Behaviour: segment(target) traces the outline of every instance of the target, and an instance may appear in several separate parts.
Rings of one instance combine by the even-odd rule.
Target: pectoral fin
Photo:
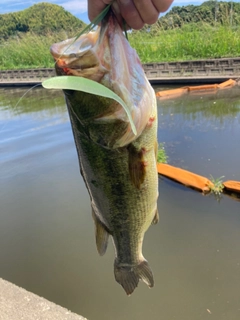
[[[138,150],[132,146],[131,145],[128,149],[129,153],[129,160],[128,158],[129,164],[129,172],[132,183],[139,189],[141,185],[144,181],[146,173],[146,168],[147,164],[145,160],[144,162],[144,155],[145,151],[144,149]]]
[[[95,213],[93,209],[92,210],[92,214],[95,225],[95,233],[97,250],[100,256],[104,255],[106,251],[108,243],[109,233],[106,229],[106,228],[103,224],[98,218]]]

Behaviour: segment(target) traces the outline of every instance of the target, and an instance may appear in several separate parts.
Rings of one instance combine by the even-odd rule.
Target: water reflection
[[[212,320],[239,319],[240,310],[239,297],[240,263],[238,244],[240,240],[240,216],[239,203],[224,195],[219,204],[213,197],[199,194],[164,178],[160,178],[160,196],[158,204],[160,215],[160,223],[148,230],[144,244],[144,251],[153,269],[156,283],[154,289],[148,290],[144,284],[140,284],[138,288],[130,298],[126,297],[123,291],[115,281],[112,270],[113,250],[110,244],[106,255],[100,259],[95,248],[94,232],[88,195],[79,172],[77,157],[63,97],[59,91],[46,91],[39,88],[30,92],[14,107],[26,89],[0,90],[0,249],[1,255],[0,276],[89,318],[101,320],[143,319],[148,318],[152,320],[165,319],[205,320],[210,315]],[[226,91],[226,96],[183,97],[174,101],[158,101],[159,119],[159,141],[164,142],[170,162],[207,176],[211,173],[215,178],[224,175],[226,179],[240,180],[239,160],[240,156],[239,107],[239,92],[237,88]]]
[[[193,127],[195,123],[198,124],[199,122],[212,123],[222,125],[226,124],[226,120],[229,122],[233,121],[237,118],[239,122],[239,116],[238,118],[240,107],[240,87],[236,86],[231,89],[220,90],[215,93],[209,93],[187,94],[180,97],[174,100],[160,100],[159,105],[161,108],[161,115],[165,115],[170,114],[171,116],[178,114],[183,115],[185,121],[190,121]],[[182,125],[181,123],[178,125]]]
[[[37,87],[32,89],[20,88],[15,89],[10,88],[0,89],[0,101],[1,117],[5,117],[10,118],[16,115],[27,114],[37,114],[43,119],[52,116],[65,114],[66,109],[62,92],[59,90],[54,90],[47,92],[40,87]]]
[[[231,89],[221,90],[215,94],[211,93],[204,95],[185,95],[174,100],[158,100],[159,114],[159,130],[158,134],[159,140],[165,142],[165,146],[170,159],[169,160],[172,164],[198,173],[207,176],[219,177],[224,175],[226,179],[230,179],[235,180],[240,179],[240,173],[238,169],[237,159],[240,155],[240,91],[240,87],[236,86]]]

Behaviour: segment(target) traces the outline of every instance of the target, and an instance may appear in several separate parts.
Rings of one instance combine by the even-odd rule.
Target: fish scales
[[[84,51],[84,68],[81,69],[81,56],[74,64],[78,67],[73,69],[74,61],[64,51],[69,46],[69,42],[62,44],[54,44],[51,51],[56,61],[56,71],[58,75],[66,74],[91,78],[95,78],[95,74],[102,74],[98,81],[113,90],[128,104],[136,106],[131,111],[137,131],[136,136],[131,132],[131,128],[125,112],[119,104],[111,99],[78,91],[64,90],[80,165],[80,169],[90,196],[93,219],[95,223],[96,243],[99,254],[103,255],[107,248],[109,234],[112,238],[116,255],[114,265],[115,280],[121,285],[129,296],[138,285],[139,280],[144,281],[151,288],[154,284],[153,275],[148,263],[142,255],[142,246],[144,235],[151,224],[158,221],[157,205],[158,189],[158,178],[156,166],[157,138],[157,114],[155,94],[147,80],[136,53],[126,41],[114,16],[110,15],[108,23],[103,24],[97,38],[91,43],[90,50]],[[128,64],[128,57],[129,51],[134,56],[135,69],[133,63]],[[121,58],[128,78],[123,72],[119,72],[119,65]],[[94,76],[89,75],[89,68],[94,69]],[[114,56],[112,66],[109,54]],[[80,50],[82,39],[76,50]]]

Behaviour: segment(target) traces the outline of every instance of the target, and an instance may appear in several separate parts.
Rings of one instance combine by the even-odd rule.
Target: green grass
[[[54,65],[53,59],[49,52],[50,47],[53,43],[57,42],[73,37],[73,33],[68,34],[64,32],[53,34],[48,34],[45,36],[36,35],[32,33],[29,33],[18,36],[13,37],[5,42],[0,42],[0,70],[20,69],[33,68],[38,68],[53,67]]]
[[[129,39],[130,43],[136,50],[140,58],[143,63],[152,62],[159,62],[192,60],[228,57],[236,57],[240,55],[240,27],[234,28],[227,26],[212,27],[206,24],[201,25],[187,25],[181,28],[169,30],[159,30],[157,27],[155,32],[148,33],[140,32],[130,34]]]
[[[164,149],[164,145],[163,143],[159,143],[158,147],[157,162],[160,163],[167,163],[168,157],[166,154],[165,147]]]
[[[134,31],[128,35],[130,43],[136,50],[140,57],[142,63],[192,60],[196,59],[230,57],[236,57],[240,55],[240,26],[232,28],[229,26],[224,26],[212,27],[207,24],[202,23],[200,24],[193,24],[170,30],[165,30],[156,25],[152,27],[150,32],[142,31]],[[38,36],[31,33],[20,36],[16,36],[4,42],[0,42],[0,70],[27,68],[53,67],[53,60],[49,52],[49,47],[54,43],[74,36],[65,32],[60,33],[50,34],[43,36]]]

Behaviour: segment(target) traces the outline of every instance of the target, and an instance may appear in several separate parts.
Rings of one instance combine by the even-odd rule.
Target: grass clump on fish
[[[114,275],[117,282],[121,285],[129,296],[138,285],[140,279],[150,287],[154,285],[153,275],[149,265],[142,254],[142,247],[144,235],[151,224],[157,223],[158,219],[157,205],[158,191],[158,176],[156,166],[158,145],[157,140],[157,111],[155,94],[145,75],[139,59],[134,49],[128,43],[114,15],[111,11],[97,30],[80,36],[77,40],[71,39],[51,46],[51,52],[56,62],[56,71],[59,76],[79,77],[91,80],[104,86],[115,93],[124,103],[127,107],[128,111],[117,101],[103,95],[88,93],[67,87],[63,87],[79,159],[80,169],[90,196],[93,219],[95,223],[95,230],[97,250],[101,256],[106,252],[109,237],[111,235],[115,249]]]

